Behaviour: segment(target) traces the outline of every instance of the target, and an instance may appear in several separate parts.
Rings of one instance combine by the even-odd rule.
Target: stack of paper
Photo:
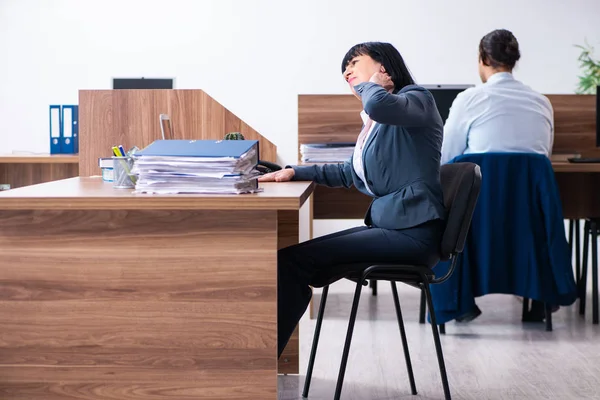
[[[312,162],[316,163],[323,162],[343,162],[349,159],[353,155],[355,144],[353,143],[324,143],[322,144],[304,144],[300,146],[301,158],[303,162]]]
[[[134,167],[132,172],[138,175],[135,189],[137,193],[173,194],[186,193],[230,194],[251,193],[259,191],[257,179],[259,174],[254,168],[258,161],[258,142],[247,140],[243,141],[175,140],[158,140],[137,154]]]

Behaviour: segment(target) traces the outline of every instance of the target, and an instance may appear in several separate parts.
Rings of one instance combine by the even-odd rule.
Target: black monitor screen
[[[459,93],[470,87],[475,85],[422,85],[431,92],[436,102],[437,107],[440,114],[444,123],[448,117],[450,108],[454,100]]]
[[[173,79],[140,78],[113,78],[113,89],[173,89]]]
[[[596,146],[600,148],[600,85],[597,86],[596,99]]]

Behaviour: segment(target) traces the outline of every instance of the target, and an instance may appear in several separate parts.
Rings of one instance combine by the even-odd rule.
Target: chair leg
[[[574,225],[574,220],[572,219],[569,220],[569,225],[568,242],[571,253],[572,255],[573,253],[573,249]]]
[[[580,282],[579,281],[581,274],[581,253],[580,248],[581,250],[580,233],[580,221],[576,219],[575,224],[575,247],[576,251],[575,255],[576,263],[576,282]]]
[[[377,280],[371,279],[369,285],[372,290],[372,294],[373,296],[377,296]]]
[[[347,362],[352,338],[360,297],[362,286],[362,282],[360,279],[357,283],[350,316],[346,338],[337,382],[334,400],[338,400],[340,399]]]
[[[429,287],[429,283],[426,277],[422,275],[423,283],[423,289],[425,292],[431,320],[431,324],[434,340],[436,352],[438,360],[443,388],[445,396],[445,400],[451,400],[451,398],[447,376],[446,371],[440,339],[437,326],[431,293]]]
[[[424,290],[421,290],[420,302],[419,321],[420,325],[425,323],[426,309],[426,301],[425,294]]]
[[[588,259],[590,228],[590,223],[587,219],[584,224],[583,252],[582,255],[582,266],[581,273],[578,286],[579,292],[579,311],[580,315],[584,316],[585,314],[587,291],[587,279]]]
[[[527,320],[527,316],[529,312],[529,298],[524,297],[523,299],[522,314],[522,322],[524,322]]]
[[[552,330],[552,307],[549,303],[545,303],[545,330],[549,332],[553,331]]]
[[[402,344],[404,352],[405,358],[409,379],[412,394],[415,395],[417,394],[416,386],[413,372],[405,329],[402,316],[398,293],[397,290],[396,282],[390,281],[392,290],[395,307],[401,336]]]
[[[426,298],[424,290],[421,290],[420,303],[419,317],[419,321],[420,325],[425,323],[426,311]],[[446,334],[445,324],[440,324],[439,326],[439,330],[440,334]]]
[[[312,347],[310,355],[302,397],[306,398],[308,396],[316,354],[319,339],[320,335],[321,327],[324,315],[329,286],[325,286],[322,291],[321,299],[316,323],[313,340]]]
[[[592,302],[593,324],[599,324],[599,315],[598,304],[599,300],[598,285],[598,250],[597,246],[598,234],[597,220],[592,220],[590,224],[591,231],[592,253]]]

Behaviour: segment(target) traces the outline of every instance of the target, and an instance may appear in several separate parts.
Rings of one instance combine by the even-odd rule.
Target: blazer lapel
[[[373,122],[374,126],[373,126],[371,135],[368,137],[366,142],[363,147],[363,160],[364,158],[365,152],[366,150],[370,145],[373,141],[377,134],[380,127],[380,124],[374,121]]]

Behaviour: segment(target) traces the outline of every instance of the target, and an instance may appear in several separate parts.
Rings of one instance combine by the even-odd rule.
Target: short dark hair
[[[346,54],[343,59],[341,67],[343,73],[352,59],[360,55],[367,55],[377,62],[381,63],[385,70],[390,76],[395,85],[395,89],[399,90],[408,85],[414,84],[414,81],[402,57],[397,49],[392,45],[388,43],[378,42],[365,42],[353,46]]]
[[[516,63],[520,58],[520,54],[518,42],[515,36],[509,31],[505,29],[498,29],[489,33],[482,38],[479,45],[479,56],[484,65],[494,67],[492,68],[505,67],[511,70],[513,69]]]

